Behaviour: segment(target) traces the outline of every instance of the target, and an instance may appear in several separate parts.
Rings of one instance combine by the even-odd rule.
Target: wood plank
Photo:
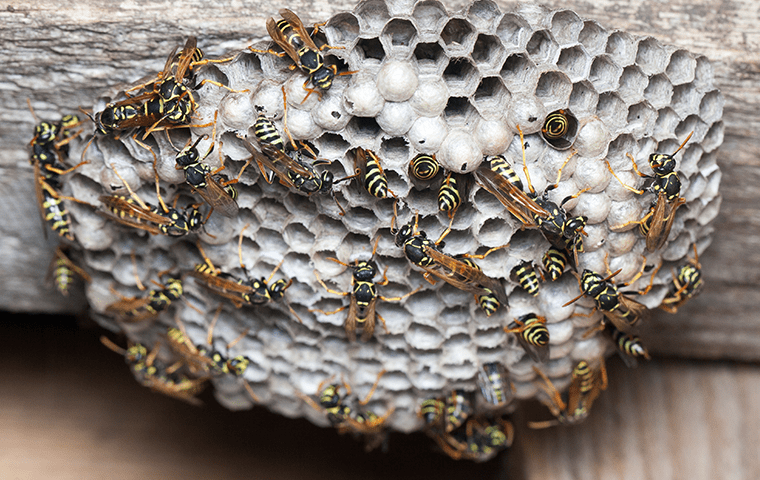
[[[0,74],[0,141],[5,148],[0,163],[0,207],[8,220],[0,225],[0,246],[5,254],[0,259],[0,307],[18,311],[76,311],[82,308],[81,296],[69,301],[57,297],[42,281],[54,240],[44,241],[36,214],[26,142],[30,139],[33,123],[24,99],[33,98],[40,117],[51,118],[92,104],[94,98],[114,84],[142,77],[161,68],[164,59],[154,53],[168,51],[190,33],[198,35],[200,44],[211,56],[264,37],[264,20],[276,9],[261,1],[240,1],[232,8],[222,2],[189,1],[178,4],[166,1],[137,1],[115,5],[104,0],[94,2],[70,1],[65,10],[50,0],[36,0],[0,11],[4,37],[14,39],[0,50],[3,68]],[[753,1],[675,0],[664,3],[657,0],[601,0],[594,3],[580,0],[544,1],[549,7],[574,9],[580,16],[597,20],[609,30],[618,28],[634,34],[647,35],[710,57],[713,62],[715,79],[727,100],[724,110],[725,142],[718,155],[723,174],[721,189],[723,204],[713,244],[702,258],[707,289],[677,316],[657,315],[651,325],[657,330],[673,329],[671,334],[653,340],[653,349],[666,353],[711,358],[760,359],[760,320],[756,314],[756,295],[751,295],[760,284],[760,211],[760,138],[755,134],[760,126],[760,5]],[[291,1],[288,6],[314,21],[352,7],[352,1],[308,2]],[[452,12],[466,2],[444,2]],[[513,7],[513,3],[499,2],[503,11]],[[725,328],[726,318],[731,320],[732,329]]]

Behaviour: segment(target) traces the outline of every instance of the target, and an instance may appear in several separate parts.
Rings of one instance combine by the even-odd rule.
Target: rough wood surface
[[[50,118],[91,105],[96,96],[110,86],[160,70],[165,53],[191,33],[199,37],[199,45],[212,55],[243,46],[264,35],[264,20],[283,5],[257,1],[136,1],[115,4],[106,0],[68,2],[63,9],[60,2],[33,0],[23,3],[12,3],[0,12],[0,102],[0,139],[4,154],[0,160],[0,207],[5,219],[0,226],[0,308],[18,311],[78,311],[84,306],[81,295],[68,301],[57,297],[43,281],[55,240],[44,240],[35,205],[27,147],[34,124],[24,99],[31,98],[40,118]],[[721,1],[713,0],[599,0],[595,2],[576,0],[551,0],[542,2],[553,8],[571,8],[583,17],[595,19],[608,28],[653,37],[707,56],[713,62],[716,84],[727,98],[724,110],[725,140],[718,157],[723,173],[721,189],[723,204],[712,246],[701,259],[708,288],[675,316],[657,314],[650,323],[651,335],[644,336],[655,353],[711,358],[760,359],[760,319],[755,311],[760,295],[760,165],[760,137],[754,134],[760,126],[760,4],[752,0]],[[310,21],[322,19],[353,6],[347,0],[309,2],[294,0],[287,5]],[[454,12],[466,2],[444,2]],[[499,2],[504,11],[513,7],[511,3]]]

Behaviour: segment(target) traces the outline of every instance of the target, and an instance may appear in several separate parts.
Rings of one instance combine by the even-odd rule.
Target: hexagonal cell
[[[705,152],[711,152],[718,147],[723,143],[724,130],[723,121],[717,122],[712,125],[706,134],[704,139],[702,143],[702,146]]]
[[[544,121],[541,131],[541,135],[545,142],[551,147],[557,150],[566,150],[571,147],[577,135],[578,129],[578,121],[574,114],[568,109],[562,109],[553,112],[548,115]]]
[[[672,85],[668,79],[664,74],[661,74],[650,77],[649,83],[644,91],[644,96],[646,100],[656,108],[662,108],[670,105],[671,100],[673,93],[673,89]]]
[[[636,41],[633,36],[625,32],[615,31],[608,37],[605,51],[616,63],[622,66],[627,66],[633,64],[636,59],[637,49]]]
[[[355,49],[365,61],[370,60],[378,60],[377,64],[385,58],[386,54],[381,42],[378,38],[372,37],[374,38],[362,38],[357,43]]]
[[[700,104],[699,111],[700,117],[707,123],[714,123],[722,118],[724,99],[718,90],[713,90],[713,91],[706,93]]]
[[[368,33],[379,34],[384,25],[389,21],[390,17],[386,4],[383,0],[369,0],[359,4],[355,9],[354,13],[357,17],[363,33]]]
[[[520,91],[525,90],[527,86],[530,88],[535,80],[536,68],[532,61],[523,54],[513,54],[508,57],[502,67],[500,75],[510,91]]]
[[[408,20],[396,18],[390,21],[385,27],[381,36],[381,40],[390,51],[399,52],[406,49],[410,49],[416,42],[417,35],[417,31],[413,24]]]
[[[444,116],[448,124],[467,124],[477,112],[474,106],[472,105],[467,97],[450,97],[450,98],[444,110]]]
[[[594,56],[603,52],[606,44],[607,36],[606,30],[600,26],[596,21],[586,21],[579,35],[579,41],[590,55]]]
[[[692,84],[684,84],[673,87],[672,107],[681,118],[684,118],[691,114],[698,113],[698,110],[701,98],[701,93],[694,88]]]
[[[423,1],[416,5],[413,12],[413,16],[421,33],[437,34],[448,15],[443,5],[436,1]]]
[[[672,138],[674,134],[675,129],[679,123],[680,119],[673,109],[668,107],[659,110],[657,119],[653,135],[658,141],[662,141],[668,138]]]
[[[549,31],[542,30],[534,33],[531,37],[526,46],[526,50],[532,59],[536,64],[547,63],[551,62],[556,58],[559,47]]]
[[[644,96],[644,91],[648,84],[648,79],[638,67],[634,65],[624,68],[620,79],[618,93],[629,105],[643,100]]]
[[[658,115],[656,110],[651,105],[646,102],[642,102],[631,106],[628,110],[627,121],[628,119],[628,131],[634,135],[641,137],[650,133],[653,129]]]
[[[577,112],[580,114],[587,114],[595,111],[598,101],[598,94],[591,84],[586,81],[573,84],[573,88],[569,102],[570,108]]]
[[[579,81],[587,76],[591,62],[591,57],[588,56],[580,46],[575,46],[573,47],[564,49],[561,51],[557,62],[557,66],[568,74],[572,81]]]
[[[324,31],[329,44],[336,46],[343,46],[350,45],[360,33],[359,23],[356,17],[350,13],[344,12],[332,17],[324,27]]]
[[[676,138],[680,138],[685,139],[689,134],[693,132],[690,142],[694,144],[701,143],[708,131],[708,125],[696,115],[691,115],[685,119],[676,127],[675,132]]]
[[[485,116],[483,111],[495,111],[500,116],[509,101],[511,95],[502,82],[501,77],[486,77],[481,80],[475,92],[472,97],[473,102],[481,114]]]
[[[377,137],[382,131],[375,118],[369,117],[353,117],[346,127],[346,130],[353,143],[358,143],[364,145],[372,145]]]
[[[481,31],[492,31],[501,13],[499,8],[492,0],[477,0],[469,6],[467,13],[468,20]]]
[[[530,26],[523,18],[518,15],[508,13],[504,15],[497,28],[496,34],[507,48],[512,47],[521,47],[526,40],[527,36],[531,30]]]
[[[622,68],[616,64],[606,54],[595,58],[591,66],[589,75],[589,79],[599,93],[602,93],[611,90],[616,89],[619,83],[619,79],[622,73]]]
[[[560,72],[544,72],[540,77],[535,92],[536,96],[542,101],[547,108],[552,108],[567,105],[573,86],[569,78],[564,74]]]
[[[463,19],[453,18],[445,25],[440,36],[449,52],[455,54],[464,51],[469,51],[475,38],[475,29],[468,21]]]
[[[446,63],[447,58],[445,56],[443,48],[437,43],[419,43],[414,50],[413,54],[416,59],[420,69],[425,71],[429,70],[436,73],[440,71]]]
[[[694,80],[697,66],[697,62],[691,53],[685,50],[677,50],[672,53],[665,72],[673,85],[678,85],[690,82]]]
[[[505,51],[497,37],[490,35],[480,34],[477,38],[472,51],[471,57],[478,65],[481,70],[495,68],[502,62]]]
[[[452,95],[470,95],[476,87],[479,77],[476,67],[466,58],[452,58],[443,73],[443,78]]]
[[[714,80],[714,75],[712,66],[707,58],[703,56],[698,56],[696,59],[696,66],[694,83],[695,87],[703,91],[713,88]]]
[[[608,125],[611,130],[624,127],[625,126],[627,115],[627,109],[625,103],[616,93],[608,92],[600,95],[597,107],[597,116]]]
[[[555,12],[551,21],[551,31],[559,45],[575,44],[579,36],[584,27],[583,21],[578,17],[576,13],[570,10],[560,10]]]
[[[652,75],[663,73],[666,67],[668,59],[668,55],[666,50],[655,38],[649,37],[639,42],[637,49],[636,62],[645,74]]]

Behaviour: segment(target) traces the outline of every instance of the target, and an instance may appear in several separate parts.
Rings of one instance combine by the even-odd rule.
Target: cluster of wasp
[[[132,140],[152,154],[157,206],[142,200],[114,165],[109,166],[129,195],[101,195],[93,209],[119,225],[158,236],[179,237],[204,232],[204,225],[213,212],[232,219],[239,214],[235,186],[250,163],[255,162],[267,184],[275,181],[304,195],[332,193],[335,185],[357,179],[373,198],[395,198],[390,229],[395,244],[431,285],[440,280],[471,295],[487,317],[510,305],[502,280],[486,275],[476,262],[509,245],[494,247],[482,254],[451,255],[445,252],[445,239],[470,185],[475,183],[496,198],[523,228],[538,230],[550,245],[539,267],[527,261],[512,269],[512,280],[530,295],[537,296],[542,282],[557,281],[567,270],[577,277],[581,293],[568,306],[585,295],[593,300],[604,319],[587,334],[605,331],[628,364],[650,356],[640,340],[629,332],[647,310],[630,295],[647,293],[653,284],[638,292],[620,291],[654,268],[644,263],[632,281],[617,285],[613,279],[621,271],[600,273],[580,268],[587,217],[570,215],[565,206],[589,187],[556,203],[549,199],[549,192],[556,189],[573,152],[559,169],[556,182],[539,193],[532,186],[526,162],[524,133],[518,125],[527,189],[509,161],[503,155],[487,156],[471,176],[447,171],[444,175],[435,155],[419,154],[409,162],[409,176],[423,186],[438,185],[438,208],[449,216],[451,224],[434,242],[420,227],[417,213],[406,223],[397,226],[398,210],[405,203],[389,187],[380,157],[373,151],[359,147],[354,152],[355,173],[339,179],[315,168],[328,163],[309,140],[294,140],[285,126],[284,136],[258,106],[252,136],[239,136],[251,156],[234,179],[223,177],[224,161],[219,147],[220,168],[213,170],[205,161],[217,143],[216,122],[193,125],[197,91],[205,82],[242,94],[214,80],[195,81],[198,67],[233,59],[207,59],[190,36],[181,51],[172,50],[160,74],[125,91],[126,98],[88,116],[95,126],[79,163],[68,168],[68,144],[83,133],[84,118],[66,115],[59,123],[38,123],[31,145],[37,195],[43,219],[68,245],[57,250],[54,265],[58,288],[65,294],[74,275],[90,282],[90,276],[64,253],[76,244],[63,201],[90,204],[62,193],[62,176],[86,164],[85,152],[96,137],[131,135]],[[513,427],[503,414],[513,397],[507,370],[499,363],[482,363],[477,384],[492,413],[475,415],[470,392],[457,388],[445,396],[426,398],[417,409],[429,435],[444,452],[456,459],[486,460],[512,443]],[[226,354],[214,349],[213,331],[223,303],[209,326],[205,345],[193,345],[179,319],[163,333],[152,349],[132,341],[124,349],[103,336],[102,342],[125,358],[139,382],[153,389],[194,404],[206,381],[223,375],[240,378],[251,360],[243,355],[231,356],[229,351],[248,331],[226,345]],[[147,292],[135,297],[123,297],[106,307],[106,312],[125,325],[153,321],[173,303],[184,298],[184,278],[192,277],[203,287],[237,307],[283,301],[296,320],[303,321],[284,299],[292,280],[272,280],[282,263],[266,279],[240,278],[215,267],[198,238],[195,244],[202,262],[181,274],[164,271],[157,275],[168,279],[149,290],[134,275],[139,289]],[[653,194],[652,206],[643,218],[611,228],[616,232],[636,223],[650,253],[664,248],[678,208],[683,204],[675,157],[690,137],[673,154],[653,153],[648,160],[654,175],[643,175],[629,153],[635,172],[647,180],[641,190],[623,183],[607,162],[607,167],[625,188],[637,194]],[[321,97],[336,76],[354,74],[327,63],[321,52],[332,46],[317,46],[314,39],[321,25],[308,32],[295,13],[283,8],[279,22],[270,17],[265,27],[281,51],[249,49],[257,54],[287,57],[308,76],[302,88]],[[376,310],[376,301],[399,302],[416,293],[421,287],[396,298],[379,295],[376,287],[389,284],[385,271],[377,282],[378,269],[371,259],[348,263],[329,257],[352,271],[352,288],[346,292],[330,288],[315,271],[316,279],[328,293],[349,297],[349,304],[332,311],[310,310],[328,316],[348,309],[344,325],[346,336],[353,343],[360,328],[362,342],[371,341],[378,319],[385,328],[385,320]],[[383,425],[396,409],[392,405],[380,416],[366,407],[386,370],[381,371],[365,399],[352,401],[349,383],[324,380],[313,397],[298,392],[300,398],[327,418],[340,431],[364,435],[373,446],[383,441]],[[608,381],[603,360],[589,359],[576,365],[565,397],[542,370],[534,366],[554,420],[530,423],[536,428],[581,422]],[[176,208],[180,194],[168,205],[161,196],[156,154],[145,139],[161,133],[176,151],[176,170],[182,170],[191,193],[204,200]],[[548,361],[551,350],[546,318],[532,311],[504,326],[536,364]],[[696,245],[694,258],[675,272],[661,308],[673,312],[699,292],[702,284]],[[564,108],[547,115],[540,133],[549,146],[558,150],[570,149],[579,124],[570,111]],[[176,148],[170,134],[177,128],[205,128],[213,125],[212,144],[203,155],[197,149],[205,134]],[[239,266],[247,273],[242,251],[244,226],[238,237]],[[260,401],[246,380],[242,382],[255,403]],[[380,238],[379,233],[371,253],[374,258]]]

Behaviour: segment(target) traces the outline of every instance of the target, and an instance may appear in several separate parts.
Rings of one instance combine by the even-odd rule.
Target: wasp
[[[566,254],[564,249],[559,249],[551,245],[542,258],[542,263],[547,275],[551,281],[555,281],[559,279],[564,272],[568,262],[568,257]]]
[[[516,279],[522,288],[528,293],[533,296],[538,296],[540,285],[536,271],[533,267],[533,262],[523,261],[512,270],[512,274]]]
[[[158,199],[160,207],[154,206],[145,202],[133,191],[129,185],[121,176],[116,169],[112,167],[114,172],[121,181],[123,186],[128,190],[130,197],[115,195],[103,195],[98,198],[109,213],[108,217],[123,225],[147,231],[154,235],[160,234],[174,237],[183,236],[200,229],[203,223],[201,214],[197,209],[199,205],[191,205],[186,208],[184,213],[173,207],[167,207],[160,195],[158,187],[158,174],[155,172]]]
[[[386,273],[387,269],[383,273],[383,279],[379,282],[372,281],[377,273],[376,267],[367,261],[355,261],[354,265],[349,265],[329,256],[327,259],[352,269],[352,287],[350,292],[341,292],[329,288],[319,276],[315,269],[314,273],[319,283],[330,293],[343,296],[350,296],[350,304],[329,312],[317,309],[309,310],[328,315],[334,314],[349,308],[345,324],[346,334],[350,341],[355,341],[357,325],[363,324],[362,341],[367,341],[372,337],[375,327],[375,318],[380,319],[387,334],[388,331],[384,318],[375,309],[378,298],[386,302],[399,302],[417,292],[419,288],[399,297],[385,297],[377,294],[377,285],[385,286],[389,283]],[[379,239],[379,236],[372,251],[372,257],[374,257]]]
[[[567,403],[563,400],[561,395],[546,374],[534,366],[533,370],[544,380],[545,385],[540,386],[549,397],[549,402],[544,402],[556,419],[542,422],[527,422],[530,427],[536,429],[545,428],[559,424],[572,425],[579,423],[587,418],[593,403],[600,393],[607,388],[607,375],[604,360],[600,359],[599,371],[594,371],[585,360],[580,361],[573,370],[571,383],[568,390]]]
[[[467,459],[479,462],[483,462],[491,459],[500,451],[511,446],[514,438],[514,429],[511,423],[504,419],[498,419],[494,422],[485,421],[481,419],[470,419],[465,426],[464,431],[453,434],[438,432],[430,432],[429,434],[442,450],[454,460]]]
[[[213,209],[218,209],[221,214],[229,218],[233,218],[237,215],[238,207],[235,197],[238,196],[233,188],[232,193],[228,189],[230,185],[238,182],[243,172],[249,163],[244,165],[236,178],[221,183],[213,177],[224,168],[223,162],[219,169],[212,171],[209,165],[201,162],[212,152],[214,147],[213,143],[202,158],[197,149],[197,144],[205,137],[200,137],[191,145],[186,145],[177,155],[175,159],[177,169],[184,169],[186,181]]]
[[[466,177],[454,174],[449,172],[443,182],[438,193],[438,206],[440,211],[447,212],[448,216],[453,216],[462,203],[462,198],[466,196]]]
[[[163,284],[153,281],[158,288],[150,290],[145,296],[128,298],[124,297],[119,301],[106,307],[106,312],[118,315],[125,321],[130,322],[138,322],[154,318],[169,307],[171,303],[180,299],[184,293],[184,289],[182,281],[178,278],[170,278]],[[160,279],[163,274],[159,274]]]
[[[479,266],[468,257],[451,257],[426,244],[423,248],[426,254],[434,261],[434,265],[427,267],[423,267],[427,273],[441,279],[455,287],[474,294],[478,303],[487,316],[492,315],[501,304],[508,308],[508,299],[502,286],[499,281],[484,274]],[[504,247],[497,247],[488,251],[482,258],[492,251]]]
[[[100,340],[109,349],[123,356],[140,384],[158,392],[197,406],[202,402],[195,397],[205,388],[207,377],[192,379],[174,373],[181,364],[165,367],[156,364],[156,358],[161,344],[157,343],[149,353],[146,347],[140,344],[133,344],[123,349],[104,336],[100,336]]]
[[[425,251],[429,248],[436,249],[444,245],[441,237],[436,243],[430,240],[425,232],[418,229],[418,215],[415,213],[414,220],[396,229],[395,224],[397,217],[397,201],[394,204],[394,213],[391,226],[391,233],[394,237],[394,241],[397,247],[403,247],[405,255],[409,261],[416,265],[424,268],[433,265],[435,261]]]
[[[675,169],[676,165],[675,155],[685,146],[693,134],[692,131],[673,154],[652,153],[649,158],[649,164],[655,176],[646,175],[641,173],[632,155],[627,153],[636,173],[643,178],[652,179],[651,183],[647,188],[639,190],[624,183],[613,171],[609,161],[605,160],[609,170],[621,184],[625,188],[637,194],[642,194],[649,191],[655,194],[655,198],[648,212],[642,219],[611,227],[614,231],[622,229],[629,225],[638,223],[640,232],[646,239],[646,247],[648,251],[653,252],[662,248],[667,240],[678,208],[685,203],[685,199],[680,196],[681,181]]]
[[[332,192],[332,188],[334,181],[334,175],[329,171],[324,171],[321,175],[315,170],[314,165],[324,165],[325,161],[310,163],[304,160],[295,160],[284,152],[267,144],[260,144],[261,154],[255,149],[248,140],[244,142],[269,184],[273,180],[273,176],[277,177],[282,185],[307,195]],[[265,173],[265,166],[272,171],[272,176]],[[299,173],[301,171],[307,172],[305,174]]]
[[[548,329],[546,326],[546,318],[532,313],[528,313],[516,319],[508,326],[503,329],[507,333],[513,333],[517,335],[518,341],[530,358],[536,362],[543,363],[549,359],[550,350],[549,343],[550,338]]]
[[[355,174],[333,182],[336,183],[356,178],[362,179],[364,187],[372,196],[382,199],[387,198],[389,193],[395,197],[395,194],[389,189],[387,177],[381,165],[380,160],[376,154],[370,150],[358,147],[354,159],[355,167]]]
[[[644,358],[649,361],[651,358],[646,348],[639,337],[626,333],[620,330],[611,322],[603,321],[601,325],[593,328],[586,332],[583,337],[585,338],[602,329],[615,345],[623,361],[630,368],[636,368],[638,358]]]
[[[551,214],[522,191],[522,183],[507,160],[502,155],[485,157],[485,159],[474,173],[479,184],[498,199],[507,209],[513,215],[525,226],[531,228],[537,228],[538,225],[535,220],[535,215],[541,215],[547,217]]]
[[[418,416],[424,420],[427,429],[438,430],[442,431],[444,427],[446,406],[443,400],[439,398],[429,398],[422,401],[417,412]]]
[[[440,170],[440,166],[434,155],[420,154],[413,158],[409,165],[409,170],[412,176],[417,179],[425,182],[433,180],[436,177]]]
[[[680,267],[677,272],[673,272],[673,280],[669,287],[669,291],[659,307],[669,313],[676,313],[678,309],[691,298],[699,294],[703,287],[702,277],[696,244],[693,244],[694,252],[694,258],[689,260],[688,262]]]
[[[458,428],[463,425],[473,412],[473,407],[467,392],[459,389],[454,389],[446,400],[445,431],[450,432]]]
[[[570,148],[577,132],[578,122],[575,116],[569,110],[561,109],[549,114],[546,118],[541,129],[541,135],[548,144],[555,149],[560,150],[564,150]]]
[[[319,403],[315,402],[313,399],[299,392],[296,393],[308,404],[316,410],[325,412],[329,422],[341,432],[350,431],[365,434],[374,434],[379,432],[386,421],[395,410],[393,406],[386,411],[381,417],[369,412],[362,412],[352,416],[352,408],[344,402],[345,398],[340,393],[341,386],[346,390],[346,396],[351,395],[351,387],[342,379],[341,384],[331,383],[324,385],[332,379],[326,379],[317,388]],[[368,404],[377,389],[379,382],[387,370],[382,370],[365,398],[358,401],[359,405],[364,406]]]
[[[69,115],[63,117],[60,123],[39,122],[29,99],[27,101],[31,114],[37,122],[35,128],[34,135],[30,143],[32,150],[30,161],[34,171],[35,192],[41,217],[44,223],[48,223],[51,229],[67,240],[74,240],[69,213],[63,204],[64,199],[87,205],[90,203],[71,197],[65,196],[61,193],[62,185],[60,177],[75,170],[88,162],[81,162],[73,167],[67,169],[62,162],[66,145],[81,132],[71,132],[82,122],[78,117]],[[47,228],[43,227],[44,233],[47,237]]]
[[[291,70],[300,67],[308,76],[302,87],[308,92],[304,102],[312,92],[316,92],[320,99],[323,91],[329,90],[335,76],[349,75],[357,72],[343,72],[338,74],[336,65],[327,65],[320,51],[327,49],[345,48],[326,45],[317,48],[312,38],[318,32],[319,26],[325,24],[316,24],[311,36],[306,30],[300,18],[294,13],[287,9],[280,9],[279,14],[283,18],[276,22],[271,16],[266,23],[267,31],[276,44],[284,50],[283,54],[272,50],[263,51],[249,47],[250,50],[259,53],[268,53],[281,57],[288,55],[295,64],[290,66]],[[310,81],[315,88],[306,87]]]
[[[506,379],[507,373],[504,368],[500,363],[487,363],[480,366],[478,376],[478,383],[483,397],[488,403],[494,407],[501,407],[506,405],[512,398],[512,384]]]
[[[243,280],[218,270],[204,252],[200,242],[197,242],[197,247],[205,263],[198,264],[193,271],[187,273],[199,280],[208,288],[218,295],[228,299],[239,309],[244,304],[259,305],[278,301],[283,298],[286,290],[292,285],[292,280],[280,279],[271,283],[272,278],[279,269],[284,259],[275,267],[268,278],[252,279]],[[249,224],[246,224],[239,234],[238,250],[241,269],[247,273],[246,267],[242,259],[242,241],[243,235]],[[290,305],[286,303],[291,313],[301,322],[303,322]]]
[[[63,247],[59,245],[56,249],[55,253],[50,265],[49,271],[52,275],[57,289],[63,296],[68,296],[69,288],[74,281],[74,277],[77,276],[88,283],[91,281],[90,275],[72,261],[66,254],[67,247]]]

